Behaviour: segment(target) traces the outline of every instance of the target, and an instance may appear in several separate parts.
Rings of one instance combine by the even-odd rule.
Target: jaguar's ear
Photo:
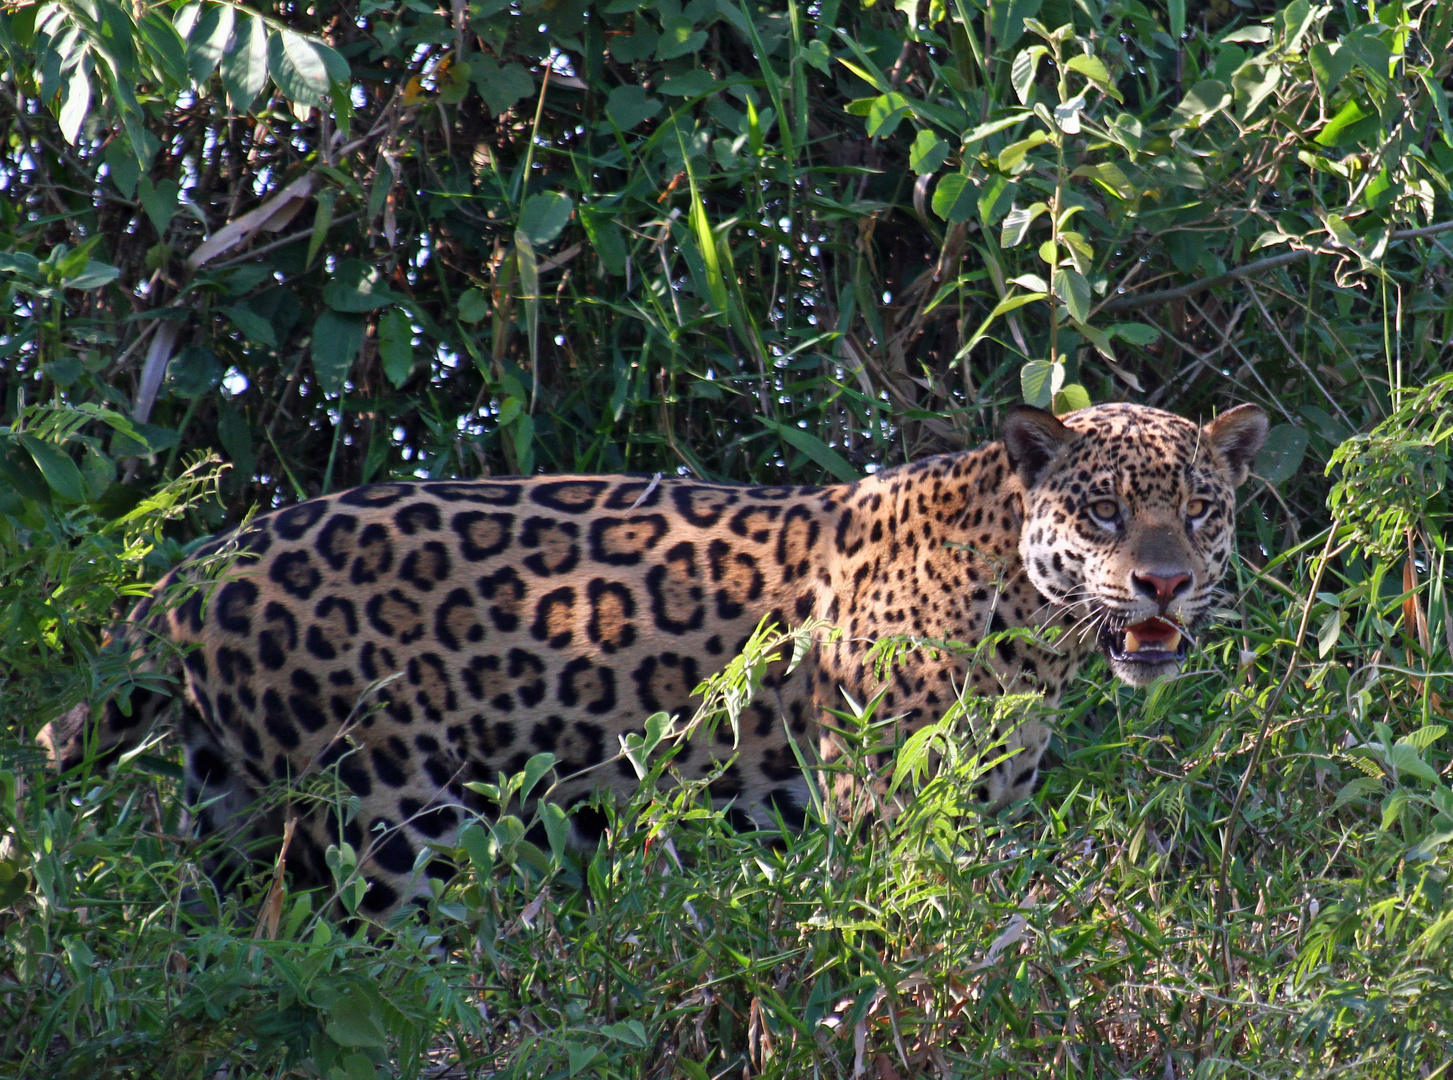
[[[1073,438],[1074,433],[1050,412],[1033,406],[1017,405],[1009,411],[1004,421],[1003,440],[1010,464],[1021,478],[1026,488],[1033,485],[1056,455]]]
[[[1243,404],[1221,414],[1204,427],[1204,434],[1210,446],[1228,466],[1234,486],[1238,486],[1246,479],[1252,464],[1264,443],[1268,432],[1268,419],[1259,405]]]

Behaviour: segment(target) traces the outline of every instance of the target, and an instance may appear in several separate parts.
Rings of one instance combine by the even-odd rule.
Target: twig
[[[1211,277],[1203,278],[1180,287],[1132,296],[1117,297],[1105,303],[1100,310],[1110,312],[1136,309],[1184,297],[1240,278],[1252,276],[1301,261],[1320,249],[1305,248],[1262,259]],[[1389,242],[1433,236],[1453,230],[1453,220],[1420,228],[1395,231],[1389,237]]]

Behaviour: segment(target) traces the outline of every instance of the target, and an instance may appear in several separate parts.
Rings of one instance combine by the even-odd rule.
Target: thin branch
[[[1103,304],[1099,310],[1106,312],[1132,310],[1188,296],[1237,279],[1256,275],[1306,259],[1318,249],[1307,248],[1284,253],[1249,263],[1221,274],[1201,279],[1179,287],[1131,296],[1116,297]],[[1392,232],[1389,242],[1433,236],[1453,230],[1453,220],[1423,227]]]

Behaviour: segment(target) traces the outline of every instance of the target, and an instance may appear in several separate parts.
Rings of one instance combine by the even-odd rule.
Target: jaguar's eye
[[[1187,518],[1194,520],[1202,517],[1209,511],[1209,501],[1202,498],[1193,498],[1186,503],[1185,512]]]
[[[1111,499],[1103,499],[1093,502],[1090,506],[1091,514],[1102,522],[1109,523],[1114,521],[1119,517],[1120,509],[1118,502]]]

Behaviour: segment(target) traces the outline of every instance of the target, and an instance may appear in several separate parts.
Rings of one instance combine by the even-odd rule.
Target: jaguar
[[[1099,651],[1117,678],[1140,687],[1181,668],[1232,554],[1234,498],[1265,438],[1268,420],[1257,405],[1236,406],[1204,424],[1139,404],[1107,403],[1059,416],[1025,405],[1007,411],[1000,440],[829,486],[737,485],[674,477],[568,475],[376,483],[264,513],[194,553],[142,600],[115,638],[141,660],[149,640],[164,639],[178,693],[168,694],[153,677],[96,710],[83,701],[38,736],[60,769],[135,746],[166,711],[184,748],[185,796],[200,835],[243,829],[275,844],[283,823],[257,811],[260,791],[329,769],[358,802],[351,820],[321,811],[298,818],[286,865],[302,883],[326,884],[329,845],[353,844],[367,888],[359,910],[375,920],[430,894],[427,878],[454,872],[439,856],[479,807],[469,781],[493,781],[547,750],[564,780],[553,797],[569,804],[599,787],[633,791],[638,775],[617,749],[652,713],[689,714],[703,679],[724,667],[761,623],[830,625],[795,668],[774,665],[732,732],[682,747],[672,765],[680,776],[712,776],[710,795],[755,820],[801,825],[810,796],[793,741],[834,762],[850,750],[831,711],[871,700],[903,736],[940,717],[959,696],[1035,692],[1052,708],[1084,661]],[[1011,728],[978,793],[989,809],[1032,794],[1051,730],[1038,711]],[[874,645],[893,638],[970,647],[907,649],[893,665],[875,663]]]

